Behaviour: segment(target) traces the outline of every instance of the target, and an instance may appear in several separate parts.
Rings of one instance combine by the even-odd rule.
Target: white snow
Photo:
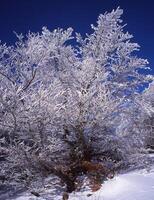
[[[132,172],[125,174],[119,175],[113,179],[111,180],[106,181],[102,187],[98,192],[93,193],[93,195],[89,197],[87,197],[87,193],[83,194],[77,193],[79,194],[72,194],[70,198],[70,200],[97,200],[154,200],[154,172],[148,172],[144,170],[140,171]]]
[[[130,172],[126,174],[123,174],[115,176],[115,178],[109,180],[104,183],[99,191],[93,193],[89,191],[82,192],[78,192],[70,194],[69,200],[154,200],[154,170],[149,171],[145,170],[137,170],[139,171]],[[37,200],[45,200],[49,199],[49,195],[47,198],[43,197],[39,197],[39,198],[26,194],[15,199],[18,200]],[[52,197],[52,200],[60,200],[63,198],[59,196],[55,196],[57,197]],[[92,194],[92,195],[88,197],[87,194]]]

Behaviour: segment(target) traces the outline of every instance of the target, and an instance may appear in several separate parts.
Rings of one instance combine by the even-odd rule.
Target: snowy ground
[[[91,196],[87,198],[87,193],[83,194],[77,193],[79,194],[72,194],[70,198],[70,200],[153,200],[154,198],[154,171],[148,172],[144,170],[141,171],[131,172],[130,173],[117,176],[113,179],[105,182],[100,190]]]
[[[98,191],[94,193],[92,193],[89,191],[84,192],[72,193],[69,198],[69,200],[154,200],[154,170],[146,171],[148,170],[139,170],[141,171],[130,172],[126,174],[122,174],[114,177],[114,179],[106,181],[102,186],[102,188]],[[50,199],[55,200],[60,200],[63,198],[59,196],[53,197],[52,198],[49,194],[48,197],[40,197],[38,198],[25,193],[21,196],[17,198],[14,199],[17,200],[46,200]]]

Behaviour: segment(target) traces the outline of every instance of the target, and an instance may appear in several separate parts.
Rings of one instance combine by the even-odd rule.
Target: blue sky
[[[110,11],[115,8],[119,6],[124,10],[124,14],[122,18],[127,25],[126,30],[133,34],[136,42],[138,42],[141,46],[141,52],[138,54],[141,56],[148,59],[150,63],[150,67],[152,68],[152,72],[154,75],[154,1],[150,0],[96,0],[0,0],[0,40],[7,43],[12,44],[15,40],[15,36],[12,31],[15,31],[18,33],[26,33],[30,30],[36,32],[41,30],[42,26],[47,26],[50,30],[54,29],[58,27],[66,28],[72,26],[76,32],[79,32],[84,35],[86,33],[91,31],[90,24],[95,24],[97,18],[100,13],[104,13],[106,11]]]

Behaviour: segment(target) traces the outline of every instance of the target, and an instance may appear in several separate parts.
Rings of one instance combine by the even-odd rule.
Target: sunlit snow
[[[89,191],[72,193],[69,198],[69,200],[153,200],[154,198],[154,170],[149,172],[145,170],[139,170],[141,171],[130,172],[126,174],[123,174],[119,175],[112,179],[105,182],[100,190],[94,193],[93,193]],[[15,199],[18,200],[48,200],[52,195],[48,193],[47,197],[39,197],[39,198],[26,194]],[[60,196],[55,196],[57,197],[52,197],[52,200],[60,200],[63,198]]]
[[[79,194],[72,194],[70,198],[70,200],[77,200],[81,199],[86,200],[153,200],[154,198],[154,172],[138,171],[140,172],[131,172],[127,174],[123,174],[118,176],[113,179],[106,182],[102,187],[103,188],[91,196],[87,198],[87,193],[83,194],[77,193]]]

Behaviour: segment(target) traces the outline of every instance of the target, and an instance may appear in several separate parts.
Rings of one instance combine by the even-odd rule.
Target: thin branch
[[[6,78],[14,85],[15,85],[15,82],[5,74],[2,72],[0,72],[0,75],[4,76]]]
[[[34,70],[33,74],[32,72],[32,77],[29,81],[25,87],[23,87],[24,92],[30,85],[34,79],[36,75],[36,71],[38,70]]]

